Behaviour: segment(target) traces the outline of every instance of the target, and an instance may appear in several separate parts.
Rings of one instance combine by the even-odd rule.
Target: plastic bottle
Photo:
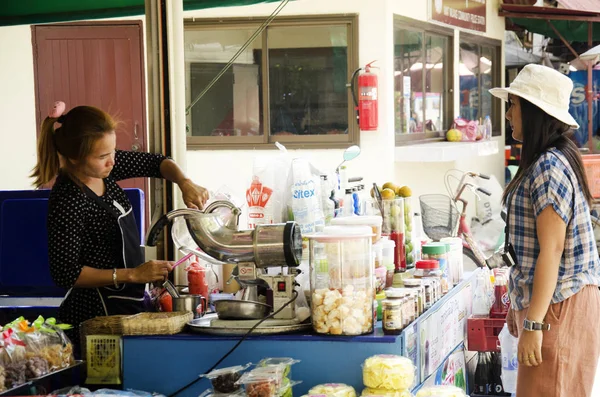
[[[491,395],[505,396],[503,388],[501,373],[502,375],[502,361],[500,353],[496,352],[492,352],[491,355],[490,375],[491,389]]]
[[[321,193],[323,212],[325,220],[325,225],[330,225],[331,221],[335,215],[335,205],[329,198],[329,193],[328,195],[330,189],[329,184],[327,179],[327,175],[321,175]]]
[[[358,191],[358,187],[354,187],[352,188],[353,208],[353,213],[356,215],[360,215],[359,211],[360,207],[360,200]]]
[[[334,206],[334,217],[338,217],[341,215],[340,210],[341,210],[340,205],[340,201],[336,198],[335,194],[335,190],[331,190],[330,196],[329,199],[333,204]]]
[[[345,188],[345,194],[343,202],[343,216],[352,216],[354,212],[353,197],[353,193],[351,188],[347,188],[346,190]]]
[[[518,339],[512,336],[509,331],[506,323],[505,323],[498,337],[501,349],[502,365],[502,382],[505,393],[516,393],[518,362]]]
[[[492,137],[492,125],[490,116],[489,115],[485,117],[484,124],[484,135],[483,139],[486,140],[490,140]]]

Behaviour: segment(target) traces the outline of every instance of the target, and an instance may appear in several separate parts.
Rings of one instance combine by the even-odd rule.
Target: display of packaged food
[[[267,366],[257,367],[247,373],[246,377],[256,377],[261,378],[266,377],[275,379],[275,386],[278,390],[284,386],[284,379],[286,379],[284,375],[286,371],[286,365],[281,364],[279,365],[273,365]]]
[[[375,396],[384,397],[413,397],[410,391],[406,390],[402,391],[398,391],[381,389],[370,388],[366,387],[362,392],[361,397],[377,397]]]
[[[216,369],[207,374],[201,376],[210,380],[214,390],[217,393],[232,393],[241,390],[241,385],[237,383],[246,369],[252,364],[250,363],[242,366],[236,366],[218,369]]]
[[[356,393],[354,388],[348,385],[344,384],[332,383],[327,384],[323,384],[315,386],[309,390],[308,395],[320,395],[328,397],[356,397]]]
[[[283,375],[286,378],[291,378],[291,369],[292,365],[299,363],[301,361],[288,357],[274,357],[272,358],[265,358],[260,361],[257,365],[257,367],[262,367],[275,366],[284,365],[285,369]]]
[[[364,361],[363,368],[363,382],[366,387],[377,389],[391,390],[398,391],[409,390],[415,385],[416,373],[416,369],[411,360],[405,357],[394,355],[375,355]]]
[[[416,397],[466,397],[465,391],[455,386],[445,385],[440,385],[438,386],[432,386],[423,388],[417,392]]]
[[[212,389],[208,389],[199,395],[199,397],[242,397],[246,394],[245,393],[241,388],[237,391],[232,393],[220,393]]]

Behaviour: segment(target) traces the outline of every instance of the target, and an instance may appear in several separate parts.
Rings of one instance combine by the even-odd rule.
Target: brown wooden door
[[[144,76],[142,23],[135,21],[105,23],[101,22],[86,24],[32,26],[32,30],[36,84],[36,94],[38,135],[40,125],[56,100],[64,101],[68,110],[79,105],[92,105],[104,110],[121,122],[117,131],[117,149],[132,150],[136,147],[141,151],[146,151],[145,92]],[[144,190],[146,199],[146,216],[148,212],[148,181],[144,177],[120,182],[121,187],[134,187]]]

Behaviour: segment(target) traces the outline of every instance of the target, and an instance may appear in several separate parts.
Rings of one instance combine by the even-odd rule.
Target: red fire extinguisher
[[[355,104],[357,113],[357,117],[360,129],[364,131],[372,131],[377,129],[378,125],[378,76],[371,72],[372,64],[376,61],[372,61],[364,67],[364,72],[359,74],[362,68],[357,69],[354,73],[352,77],[350,86]],[[354,82],[358,73],[358,89],[355,93]]]

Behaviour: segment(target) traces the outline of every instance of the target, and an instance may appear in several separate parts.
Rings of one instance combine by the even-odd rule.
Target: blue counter
[[[456,287],[409,327],[399,336],[384,336],[380,323],[373,334],[354,337],[340,337],[305,334],[248,337],[219,367],[223,367],[255,362],[266,357],[292,357],[302,361],[293,367],[292,376],[303,383],[294,388],[294,396],[302,396],[313,386],[323,383],[343,383],[353,386],[360,395],[363,388],[361,366],[365,359],[375,354],[396,354],[410,357],[421,370],[418,375],[419,383],[437,371],[438,363],[463,342],[466,329],[463,325],[470,309],[460,308],[467,304],[461,296],[470,294],[470,281],[466,280]],[[152,391],[168,395],[185,385],[207,370],[235,345],[240,338],[194,334],[181,334],[169,336],[128,336],[123,338],[123,380],[125,388]],[[204,378],[178,396],[197,396],[210,387],[210,383]],[[453,339],[446,339],[450,332],[444,328],[444,322],[457,327],[451,331],[456,334]],[[425,370],[421,362],[431,363],[433,368]]]

